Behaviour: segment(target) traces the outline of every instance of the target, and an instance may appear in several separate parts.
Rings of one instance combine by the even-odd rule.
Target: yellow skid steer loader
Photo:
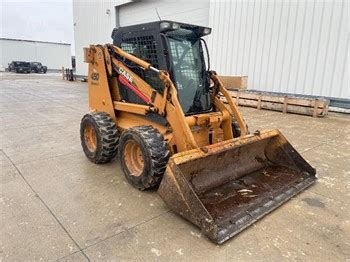
[[[106,163],[118,155],[122,169],[128,182],[140,190],[157,188],[161,197],[172,210],[198,226],[206,236],[217,243],[222,243],[270,212],[307,187],[315,181],[315,171],[296,151],[278,130],[258,131],[250,135],[248,129],[236,106],[215,72],[209,70],[209,56],[206,43],[202,37],[211,33],[210,28],[169,21],[159,21],[114,29],[112,34],[113,44],[101,45],[92,45],[84,50],[85,62],[89,63],[88,80],[90,112],[83,117],[81,124],[81,143],[86,156],[95,163]],[[224,105],[220,99],[221,94],[227,99],[228,106]]]

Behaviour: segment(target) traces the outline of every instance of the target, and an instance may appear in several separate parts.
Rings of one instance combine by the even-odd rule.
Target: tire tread
[[[138,183],[137,185],[133,184],[135,186],[140,190],[144,190],[156,187],[160,184],[162,178],[164,173],[170,156],[170,152],[168,148],[167,143],[164,139],[163,135],[156,129],[151,126],[139,126],[128,129],[125,133],[133,133],[141,137],[144,142],[145,142],[146,146],[149,151],[151,159],[151,167],[150,174],[142,177],[142,183]],[[122,141],[124,133],[123,132],[121,139]],[[120,157],[123,152],[119,152]]]
[[[119,135],[118,130],[115,123],[108,113],[102,112],[92,112],[87,114],[83,117],[82,122],[83,122],[85,118],[89,118],[96,123],[96,124],[100,138],[101,146],[95,157],[91,158],[87,155],[89,159],[93,162],[97,164],[101,164],[109,162],[116,156],[118,143],[119,139]],[[83,143],[83,139],[80,140],[84,149]]]

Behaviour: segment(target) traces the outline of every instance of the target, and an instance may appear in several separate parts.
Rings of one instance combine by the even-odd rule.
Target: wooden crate
[[[315,117],[322,117],[327,115],[329,106],[329,100],[323,99],[317,99],[301,97],[289,96],[285,96],[275,95],[270,93],[268,94],[252,92],[244,91],[229,91],[234,100],[237,105],[242,106],[253,107],[259,109],[264,109],[283,112],[284,113],[293,113],[298,114],[309,115]],[[225,99],[223,98],[223,99],[225,103]]]
[[[236,89],[247,89],[248,77],[246,76],[218,76],[221,81],[225,87],[229,90]]]

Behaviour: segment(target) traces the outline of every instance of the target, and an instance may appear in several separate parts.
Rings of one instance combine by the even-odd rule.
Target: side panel
[[[88,81],[89,95],[89,111],[100,111],[108,113],[115,121],[115,113],[110,90],[109,89],[109,85],[107,77],[103,51],[102,47],[96,47],[95,49],[91,50],[90,48],[91,52],[96,51],[93,55],[93,62],[89,63]]]
[[[345,99],[350,99],[349,74],[349,1],[343,0],[319,1],[315,0],[303,1],[210,1],[209,25],[212,29],[208,44],[211,57],[212,68],[216,70],[219,75],[249,76],[249,89],[260,91],[331,97]]]

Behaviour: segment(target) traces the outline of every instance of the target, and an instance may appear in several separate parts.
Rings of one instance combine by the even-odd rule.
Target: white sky
[[[69,43],[72,45],[72,56],[74,52],[73,13],[72,6],[72,0],[12,0],[1,0],[0,9],[1,18],[0,31],[0,37],[21,39]]]

